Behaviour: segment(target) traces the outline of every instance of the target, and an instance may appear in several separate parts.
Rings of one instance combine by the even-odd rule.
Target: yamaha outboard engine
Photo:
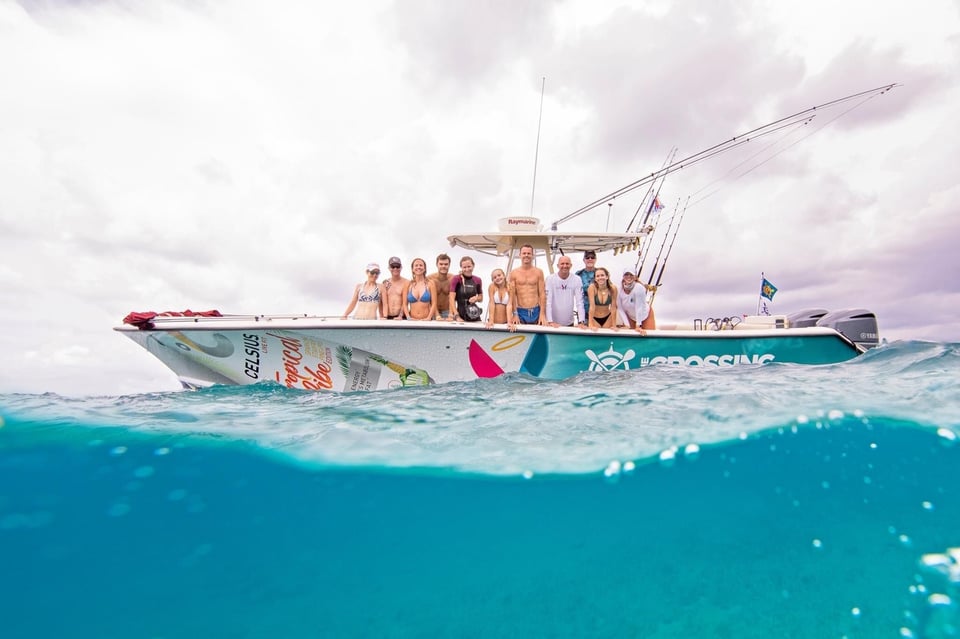
[[[878,327],[875,314],[865,309],[848,309],[829,313],[820,318],[816,325],[835,329],[850,340],[863,351],[879,345]]]
[[[792,328],[798,328],[816,326],[818,321],[828,313],[828,309],[813,308],[815,309],[806,309],[792,313],[787,315],[788,326]]]

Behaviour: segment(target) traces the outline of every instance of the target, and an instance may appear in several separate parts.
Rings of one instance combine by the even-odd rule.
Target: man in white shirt
[[[635,279],[635,273],[630,269],[624,269],[618,301],[618,312],[620,324],[644,332],[642,325],[651,313],[650,305],[647,300],[648,287]]]
[[[567,256],[561,256],[557,263],[557,272],[546,278],[546,324],[552,327],[576,325],[584,329],[586,317],[584,312],[582,286],[580,277],[571,274],[572,262],[571,258]]]

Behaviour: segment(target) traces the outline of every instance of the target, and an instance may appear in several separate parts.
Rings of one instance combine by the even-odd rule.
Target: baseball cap
[[[591,258],[596,258],[596,252],[592,250],[586,250],[583,255],[584,259]]]
[[[393,256],[389,258],[388,263],[389,266],[400,266],[403,264],[402,263],[399,257]]]
[[[628,268],[625,268],[623,272],[623,276],[630,275],[636,277],[636,275],[632,269]]]
[[[366,272],[380,271],[380,266],[376,263],[368,263],[366,267]]]

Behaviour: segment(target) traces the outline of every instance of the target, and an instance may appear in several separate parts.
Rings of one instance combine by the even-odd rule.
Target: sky
[[[898,87],[844,114],[820,113],[800,134],[745,144],[741,154],[727,154],[670,175],[660,190],[663,225],[687,201],[655,302],[658,319],[683,321],[756,312],[762,272],[779,289],[769,310],[866,308],[877,314],[882,338],[960,342],[960,175],[955,166],[960,133],[960,2],[932,0],[919,4],[813,0],[626,2],[490,0],[324,2],[70,0],[0,1],[0,350],[0,393],[55,393],[71,396],[128,394],[179,389],[174,374],[113,329],[129,311],[218,310],[225,313],[341,315],[368,262],[423,257],[432,266],[437,253],[465,254],[445,241],[450,234],[494,230],[502,216],[533,214],[547,224],[658,169],[673,147],[682,158],[783,116],[847,95],[897,82]],[[623,231],[640,203],[626,196],[561,225],[561,231]],[[636,264],[637,255],[601,256],[597,263],[618,272]],[[497,261],[483,257],[476,270],[486,284]]]

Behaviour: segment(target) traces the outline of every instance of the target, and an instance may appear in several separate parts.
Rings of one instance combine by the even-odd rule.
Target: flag
[[[766,298],[773,301],[774,296],[778,290],[772,283],[765,278],[762,279],[761,291],[760,293],[761,297]]]
[[[659,197],[655,197],[653,204],[653,211],[658,212],[664,208],[663,204],[660,202]]]

